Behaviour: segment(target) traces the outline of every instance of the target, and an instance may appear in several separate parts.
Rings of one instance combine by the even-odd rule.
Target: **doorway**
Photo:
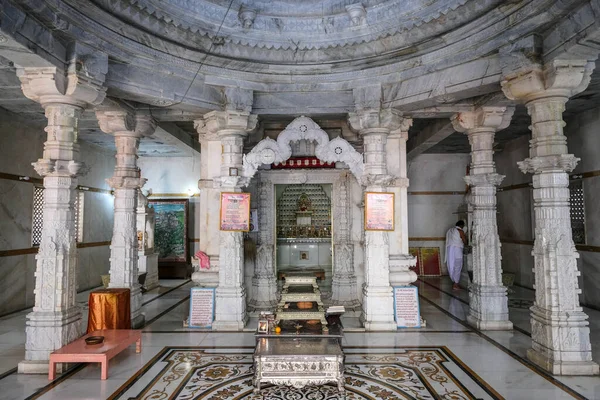
[[[332,184],[303,184],[275,184],[276,206],[276,225],[275,230],[277,239],[276,252],[276,275],[279,281],[287,274],[308,274],[317,276],[320,288],[323,295],[331,292],[333,270],[332,253],[332,216],[331,208]]]

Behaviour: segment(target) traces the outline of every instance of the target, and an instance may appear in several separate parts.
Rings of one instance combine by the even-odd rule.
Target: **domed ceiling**
[[[370,57],[408,54],[440,45],[440,41],[430,41],[435,37],[463,25],[487,12],[502,1],[486,0],[339,0],[273,0],[88,0],[106,11],[103,15],[98,14],[96,19],[104,25],[136,41],[157,48],[166,44],[153,43],[148,37],[148,33],[167,42],[186,48],[180,54],[190,50],[198,50],[229,59],[294,65],[358,60]],[[65,0],[76,5],[81,1]],[[119,19],[110,18],[109,14]]]

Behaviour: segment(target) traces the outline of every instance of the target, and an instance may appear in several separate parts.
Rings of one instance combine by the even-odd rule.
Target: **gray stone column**
[[[215,320],[213,324],[213,330],[242,330],[247,321],[246,306],[246,291],[244,285],[244,263],[243,232],[219,231],[219,285],[216,291],[216,297]],[[249,179],[241,176],[243,164],[243,141],[256,126],[257,118],[246,111],[226,110],[228,111],[214,111],[206,114],[198,125],[210,135],[219,139],[222,147],[220,163],[220,175],[212,179],[214,187],[219,193],[226,192],[241,192],[242,187],[248,186]],[[207,205],[212,212],[219,213],[220,203],[220,197],[212,196],[213,203]],[[230,168],[237,168],[238,176],[229,176]]]
[[[114,220],[110,262],[110,288],[128,288],[131,292],[131,317],[132,327],[141,327],[144,322],[144,317],[141,313],[141,286],[138,282],[138,257],[137,220],[137,208],[138,192],[147,180],[141,177],[140,170],[137,165],[137,154],[140,138],[153,135],[157,124],[151,117],[144,115],[134,115],[125,110],[118,109],[98,110],[96,113],[100,127],[103,131],[114,136],[117,151],[115,171],[113,177],[107,179],[107,183],[114,189]]]
[[[385,231],[365,231],[365,282],[363,288],[363,310],[361,318],[366,330],[396,330],[396,324],[394,319],[393,298],[392,288],[390,284],[389,233]],[[398,130],[403,122],[402,114],[392,109],[362,108],[349,115],[349,124],[363,137],[364,147],[364,167],[363,184],[366,192],[385,192],[396,183],[396,178],[388,174],[386,155],[386,148],[387,138],[391,131]]]
[[[340,304],[350,308],[359,307],[361,303],[357,297],[357,281],[354,268],[354,250],[351,238],[352,221],[349,214],[352,201],[350,187],[350,175],[347,171],[340,175],[338,180],[334,182],[332,207],[333,219],[332,217],[333,229],[333,244],[334,268],[332,282],[332,304]]]
[[[569,172],[574,169],[579,159],[568,153],[566,137],[563,132],[564,123],[562,117],[566,103],[570,97],[582,91],[587,87],[594,64],[583,60],[555,60],[544,65],[505,74],[502,87],[507,97],[525,103],[531,118],[532,139],[530,143],[530,157],[518,164],[523,173],[533,173],[533,193],[535,213],[535,238],[533,251],[535,274],[535,304],[531,307],[532,347],[528,352],[528,359],[555,375],[591,375],[599,373],[599,367],[592,359],[588,317],[581,308],[578,295],[582,292],[578,286],[577,253],[572,237],[569,201]]]
[[[497,174],[493,157],[493,145],[495,132],[507,128],[515,108],[499,107],[479,107],[473,111],[458,113],[452,119],[454,128],[459,132],[465,132],[468,136],[472,151],[470,175],[465,177],[466,183],[471,186],[471,203],[473,211],[472,229],[473,263],[473,283],[469,291],[470,309],[467,319],[470,324],[482,330],[511,330],[513,325],[509,320],[506,289],[502,283],[501,255],[496,214],[496,188],[505,176]]]
[[[44,196],[42,238],[36,260],[35,299],[33,311],[27,315],[26,329],[25,358],[18,366],[18,373],[48,373],[49,354],[81,336],[81,312],[76,304],[77,264],[76,229],[74,225],[77,178],[81,173],[84,165],[79,159],[79,146],[77,142],[78,121],[85,106],[99,104],[105,96],[105,90],[102,86],[104,75],[84,80],[80,80],[76,72],[71,72],[67,77],[55,68],[25,68],[17,70],[24,94],[29,98],[41,104],[48,120],[47,136],[42,157],[32,165],[43,178]]]
[[[272,229],[274,225],[271,220],[274,212],[275,204],[274,185],[268,179],[262,178],[259,184],[259,234],[255,270],[252,278],[253,296],[249,301],[249,306],[256,310],[272,310],[277,303],[277,284],[274,269],[274,237]]]

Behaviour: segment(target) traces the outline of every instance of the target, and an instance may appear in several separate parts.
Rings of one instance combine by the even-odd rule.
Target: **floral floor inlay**
[[[334,385],[311,386],[298,389],[279,386],[265,385],[258,394],[253,393],[252,378],[253,374],[252,349],[221,349],[190,347],[167,347],[110,397],[110,399],[136,399],[151,400],[166,399],[189,400],[196,399],[217,400],[234,399],[257,400],[330,400],[342,398]],[[361,348],[346,349],[345,376],[346,400],[373,399],[393,400],[398,399],[501,399],[502,397],[444,347],[406,347],[385,349]]]

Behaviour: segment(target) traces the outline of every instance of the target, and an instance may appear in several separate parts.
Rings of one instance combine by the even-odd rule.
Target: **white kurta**
[[[448,268],[449,275],[453,283],[459,283],[463,261],[463,249],[464,245],[459,230],[463,230],[458,227],[453,227],[448,230],[446,236],[446,253],[445,257]]]

